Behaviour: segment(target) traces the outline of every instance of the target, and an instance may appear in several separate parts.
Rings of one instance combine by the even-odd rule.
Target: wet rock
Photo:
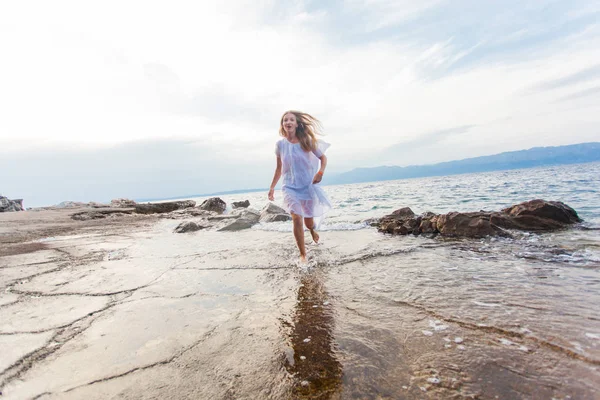
[[[238,214],[238,218],[236,220],[222,228],[218,231],[236,231],[250,228],[254,225],[259,222],[260,217],[260,213],[255,210],[244,209],[243,211]]]
[[[489,236],[509,236],[509,234],[501,228],[495,225],[490,222],[490,213],[480,213],[482,212],[464,213],[452,212],[447,214],[441,215],[437,218],[436,225],[437,229],[442,235],[449,236],[479,238]]]
[[[198,223],[191,221],[184,221],[177,226],[174,231],[176,233],[181,233],[194,232],[205,228],[206,227],[198,224]]]
[[[395,211],[391,214],[380,219],[378,223],[378,230],[382,232],[401,235],[426,233],[431,234],[439,233],[446,236],[478,238],[488,236],[510,236],[509,230],[516,230],[536,232],[551,231],[565,228],[575,223],[582,222],[575,210],[562,202],[548,201],[536,199],[509,207],[498,212],[488,212],[484,211],[463,213],[455,212],[439,215],[428,211],[420,216],[415,216],[411,209],[407,207]]]
[[[187,208],[194,207],[196,203],[191,200],[186,200],[184,201],[172,201],[168,202],[156,203],[136,204],[135,209],[135,213],[146,214],[165,213]]]
[[[24,211],[23,203],[23,199],[16,199],[12,200],[0,195],[0,212],[9,212]]]
[[[379,230],[388,233],[405,235],[411,233],[417,233],[420,225],[422,217],[417,217],[409,207],[405,207],[393,212],[393,213],[382,218],[379,223]]]
[[[414,212],[408,207],[406,207],[393,211],[391,215],[396,217],[399,219],[405,220],[411,218],[415,216]]]
[[[213,197],[206,200],[198,207],[203,210],[215,212],[219,214],[221,214],[225,211],[226,207],[226,203],[221,199],[217,197]]]
[[[527,217],[542,220],[548,220],[566,225],[581,222],[583,221],[578,216],[575,210],[562,202],[554,201],[547,201],[539,199],[524,202],[502,210],[502,213],[507,214],[515,219],[523,218]],[[529,223],[533,223],[534,219],[528,219]]]
[[[127,208],[134,207],[138,204],[134,201],[129,199],[123,198],[117,198],[119,199],[115,199],[111,200],[110,206],[112,207],[121,208]]]
[[[235,208],[247,208],[251,205],[250,204],[249,200],[245,200],[245,201],[238,202],[234,202],[233,201],[232,206],[235,210]]]
[[[259,222],[269,222],[288,221],[292,219],[290,214],[288,213],[282,208],[272,203],[268,203],[261,211],[260,218]]]
[[[380,218],[369,218],[367,219],[362,221],[358,221],[356,222],[361,222],[365,224],[370,226],[375,227],[379,226],[379,224]]]

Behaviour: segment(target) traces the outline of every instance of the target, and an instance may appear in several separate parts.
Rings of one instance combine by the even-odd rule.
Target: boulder
[[[134,201],[129,199],[123,198],[117,198],[119,199],[115,199],[111,200],[110,206],[112,207],[119,208],[127,208],[134,207],[138,204]]]
[[[232,222],[217,231],[236,231],[250,228],[254,225],[259,222],[260,217],[260,213],[255,210],[244,209],[243,211],[238,214],[238,218]]]
[[[514,218],[525,217],[532,217],[549,220],[561,223],[566,225],[576,223],[582,222],[575,210],[562,202],[554,201],[547,201],[539,199],[524,202],[502,210],[502,212]]]
[[[489,213],[476,212],[468,213],[451,212],[447,214],[441,215],[437,218],[436,225],[438,232],[445,236],[465,237],[474,238],[480,238],[488,236],[509,236],[509,234],[501,228],[491,223]]]
[[[417,217],[409,207],[405,207],[395,211],[381,219],[379,225],[379,230],[388,233],[406,235],[404,234],[414,233],[419,227],[422,217]]]
[[[172,201],[168,202],[156,203],[136,204],[135,208],[135,212],[141,214],[146,214],[165,213],[187,208],[193,207],[196,205],[195,201],[189,200],[183,201]]]
[[[453,236],[475,238],[479,238],[487,236],[510,236],[509,230],[516,230],[532,232],[546,232],[564,228],[581,221],[576,211],[567,205],[558,201],[549,201],[536,199],[515,205],[499,211],[491,212],[484,211],[464,213],[454,212],[438,215],[428,211],[417,218],[409,207],[402,208],[380,219],[378,226],[379,231],[399,235],[427,233],[439,233],[445,236]]]
[[[246,201],[234,202],[233,201],[232,206],[234,209],[239,208],[247,208],[251,205],[250,204],[249,200],[244,200]]]
[[[429,212],[416,217],[410,208],[406,207],[395,211],[379,220],[378,230],[386,233],[406,235],[410,233],[417,234],[423,233],[434,234],[439,233],[446,236],[477,238],[488,236],[510,236],[509,230],[516,230],[536,232],[552,231],[565,228],[575,223],[582,222],[575,210],[561,202],[536,199],[509,207],[497,212],[488,212],[484,211],[463,213],[455,212],[439,215]]]
[[[174,231],[176,233],[181,233],[194,232],[205,228],[205,226],[202,226],[195,222],[189,221],[184,221],[177,226]]]
[[[292,219],[290,214],[288,213],[282,208],[272,203],[269,203],[261,210],[259,222],[269,222],[288,221]]]
[[[0,195],[0,212],[9,212],[24,211],[23,203],[23,199],[18,199],[12,200]]]
[[[213,197],[206,200],[198,207],[203,210],[215,212],[219,214],[221,214],[225,211],[226,207],[226,203],[221,199],[217,197]]]

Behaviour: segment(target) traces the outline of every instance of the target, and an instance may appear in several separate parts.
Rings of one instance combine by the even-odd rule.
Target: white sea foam
[[[472,301],[474,304],[485,307],[500,307],[500,305],[495,303],[487,303],[476,301]]]
[[[361,223],[341,222],[339,223],[324,223],[319,227],[318,231],[351,231],[365,229],[370,227],[365,223]],[[258,223],[251,228],[264,231],[287,232],[293,232],[293,225],[291,221],[287,221],[285,222]]]
[[[589,333],[585,333],[585,336],[592,339],[600,340],[600,334]]]
[[[449,325],[445,325],[440,322],[442,321],[436,320],[429,320],[429,326],[435,331],[442,331],[447,329]]]

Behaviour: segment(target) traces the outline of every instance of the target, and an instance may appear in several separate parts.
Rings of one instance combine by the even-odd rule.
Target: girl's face
[[[286,113],[288,114],[285,114],[282,120],[282,125],[285,131],[288,135],[293,134],[295,134],[296,130],[298,126],[295,114],[291,113]]]

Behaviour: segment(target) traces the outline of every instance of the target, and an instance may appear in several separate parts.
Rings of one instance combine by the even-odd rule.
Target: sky
[[[600,5],[599,1],[393,0],[276,1],[272,0],[180,1],[112,1],[92,2],[55,0],[1,3],[0,17],[0,195],[25,199],[26,207],[48,205],[64,201],[108,201],[114,198],[162,198],[270,186],[275,166],[274,149],[282,112],[292,109],[308,112],[323,121],[325,140],[330,143],[328,175],[361,167],[427,164],[530,148],[600,141]]]

